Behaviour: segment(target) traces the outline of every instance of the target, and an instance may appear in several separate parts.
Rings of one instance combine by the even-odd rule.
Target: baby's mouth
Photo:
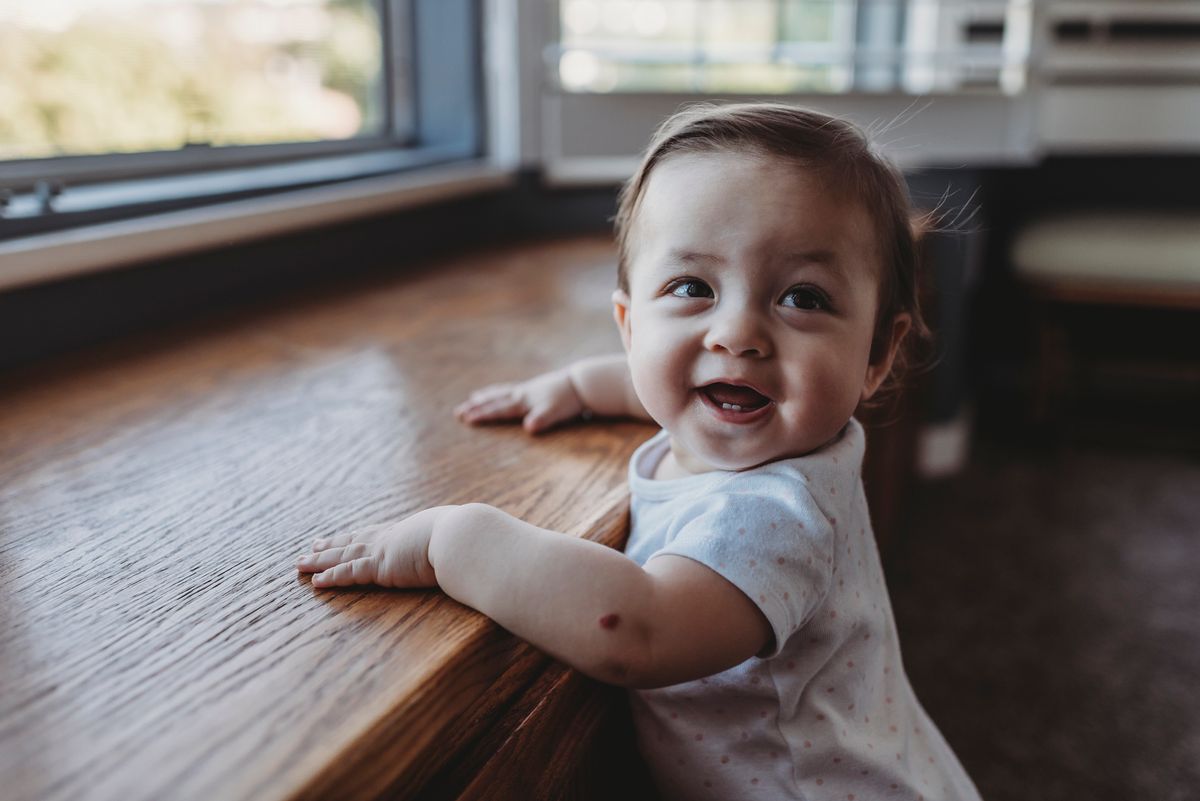
[[[715,382],[699,388],[700,392],[717,407],[727,411],[740,412],[751,412],[766,406],[771,400],[751,387],[740,385],[734,385],[722,382]]]

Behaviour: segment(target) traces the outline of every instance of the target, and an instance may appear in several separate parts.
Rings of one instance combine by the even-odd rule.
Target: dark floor
[[[1095,445],[1035,449],[1010,442],[979,444],[969,469],[958,477],[924,486],[918,491],[909,527],[884,556],[908,672],[921,700],[989,801],[1066,799],[1188,801],[1200,798],[1200,460],[1195,454]]]

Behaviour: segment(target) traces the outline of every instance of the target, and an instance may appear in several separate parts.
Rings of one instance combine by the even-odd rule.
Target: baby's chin
[[[830,435],[816,434],[802,442],[784,443],[772,443],[766,447],[737,448],[736,441],[724,443],[729,447],[712,447],[710,443],[691,443],[688,437],[671,436],[672,448],[677,463],[686,470],[693,473],[717,471],[741,472],[775,462],[805,456],[817,451],[838,437],[839,430]]]

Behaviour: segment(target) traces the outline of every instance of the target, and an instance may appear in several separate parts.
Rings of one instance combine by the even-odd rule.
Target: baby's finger
[[[367,556],[350,561],[343,562],[313,576],[312,581],[314,586],[322,587],[345,586],[374,583],[376,575],[376,559],[372,556]]]
[[[512,396],[497,398],[475,407],[465,412],[462,417],[467,422],[478,422],[502,419],[510,419],[518,417],[525,411],[525,403],[521,398]]]
[[[363,543],[354,543],[344,546],[329,548],[316,553],[304,555],[297,559],[297,568],[302,572],[314,573],[326,570],[338,564],[359,558],[367,554],[368,550],[367,545]]]
[[[465,401],[459,404],[458,408],[464,408],[472,406],[476,406],[493,400],[497,398],[511,396],[513,393],[514,386],[510,384],[500,384],[496,385],[491,385],[475,391],[471,393]]]
[[[484,400],[469,400],[462,403],[454,409],[454,413],[457,418],[461,420],[468,420],[472,419],[478,414],[479,410],[495,403],[496,398]]]
[[[530,433],[538,433],[551,427],[560,421],[558,417],[553,413],[554,410],[547,408],[541,408],[530,411],[524,418],[522,424],[526,431]]]
[[[515,385],[509,384],[502,384],[498,385],[491,385],[471,393],[468,397],[465,403],[478,404],[487,402],[502,397],[508,397],[514,394]]]
[[[371,524],[340,534],[314,540],[312,548],[313,552],[323,551],[332,548],[344,546],[356,542],[365,542],[370,540],[379,529],[384,528],[386,524]]]
[[[318,538],[313,541],[312,550],[315,553],[346,545],[353,541],[354,533],[348,533],[322,538]]]

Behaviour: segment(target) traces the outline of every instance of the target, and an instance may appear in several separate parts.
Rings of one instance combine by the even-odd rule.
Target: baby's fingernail
[[[326,545],[327,541],[325,538],[319,538],[314,541],[314,547],[323,547]]]

